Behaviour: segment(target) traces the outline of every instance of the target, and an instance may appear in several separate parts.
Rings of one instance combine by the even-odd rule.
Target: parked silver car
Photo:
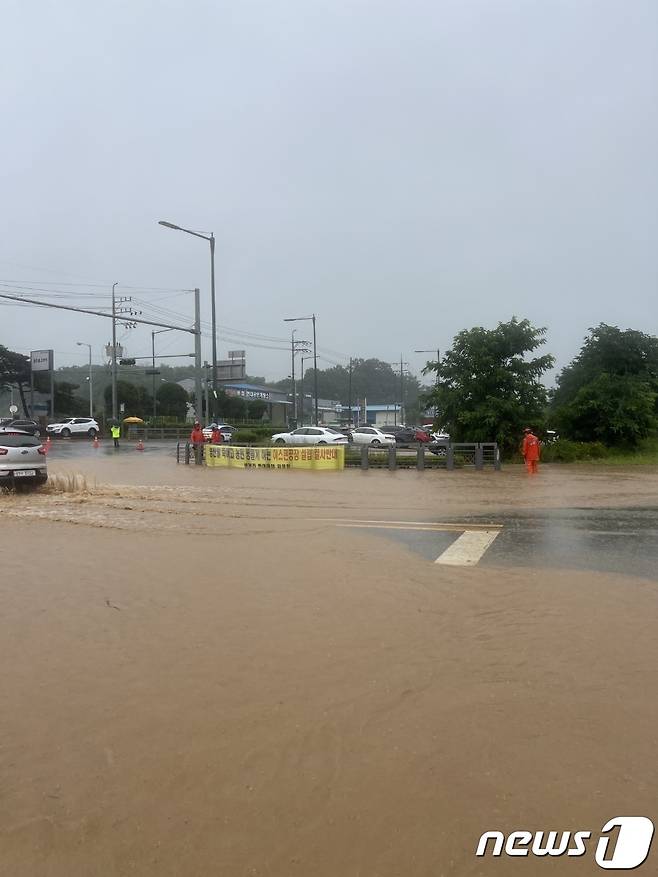
[[[47,461],[46,454],[40,439],[25,432],[19,432],[10,428],[0,428],[0,486],[12,487],[23,484],[29,485],[44,484],[47,480]]]

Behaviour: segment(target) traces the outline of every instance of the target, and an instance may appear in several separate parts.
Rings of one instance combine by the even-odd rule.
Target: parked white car
[[[86,435],[92,438],[100,434],[100,429],[96,419],[88,418],[70,418],[63,421],[47,425],[46,432],[50,435],[58,435],[65,438],[75,435]]]
[[[349,438],[352,444],[390,447],[396,445],[396,440],[394,435],[385,432],[375,427],[357,427],[351,431]]]
[[[236,428],[227,424],[218,424],[218,430],[222,433],[225,442],[230,442],[233,434],[236,432]],[[205,427],[202,431],[205,439],[210,440],[212,433],[212,428],[210,425]]]
[[[331,428],[315,427],[302,427],[289,432],[276,434],[272,436],[272,443],[279,445],[326,445],[330,444],[334,445],[339,444],[346,445],[348,441],[347,437],[342,433],[337,430]]]

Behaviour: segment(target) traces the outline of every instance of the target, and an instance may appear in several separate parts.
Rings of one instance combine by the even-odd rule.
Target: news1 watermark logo
[[[499,831],[488,831],[481,835],[477,846],[476,855],[480,857],[489,856],[530,857],[560,856],[577,857],[586,855],[594,849],[595,862],[600,868],[608,870],[628,870],[637,868],[645,862],[648,857],[654,833],[654,824],[649,818],[642,816],[618,816],[607,821],[597,835],[589,831],[541,831],[533,832],[522,830],[514,831],[507,835]]]

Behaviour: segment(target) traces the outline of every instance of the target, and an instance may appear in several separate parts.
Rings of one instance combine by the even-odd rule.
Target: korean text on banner
[[[344,466],[344,447],[315,446],[294,448],[288,447],[254,448],[225,445],[205,445],[205,461],[208,466],[216,466],[246,468],[301,469],[342,470]]]

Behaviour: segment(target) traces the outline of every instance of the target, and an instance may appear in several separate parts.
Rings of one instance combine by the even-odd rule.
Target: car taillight
[[[41,446],[37,448],[38,452],[38,453],[45,456],[46,454],[46,450]]]

